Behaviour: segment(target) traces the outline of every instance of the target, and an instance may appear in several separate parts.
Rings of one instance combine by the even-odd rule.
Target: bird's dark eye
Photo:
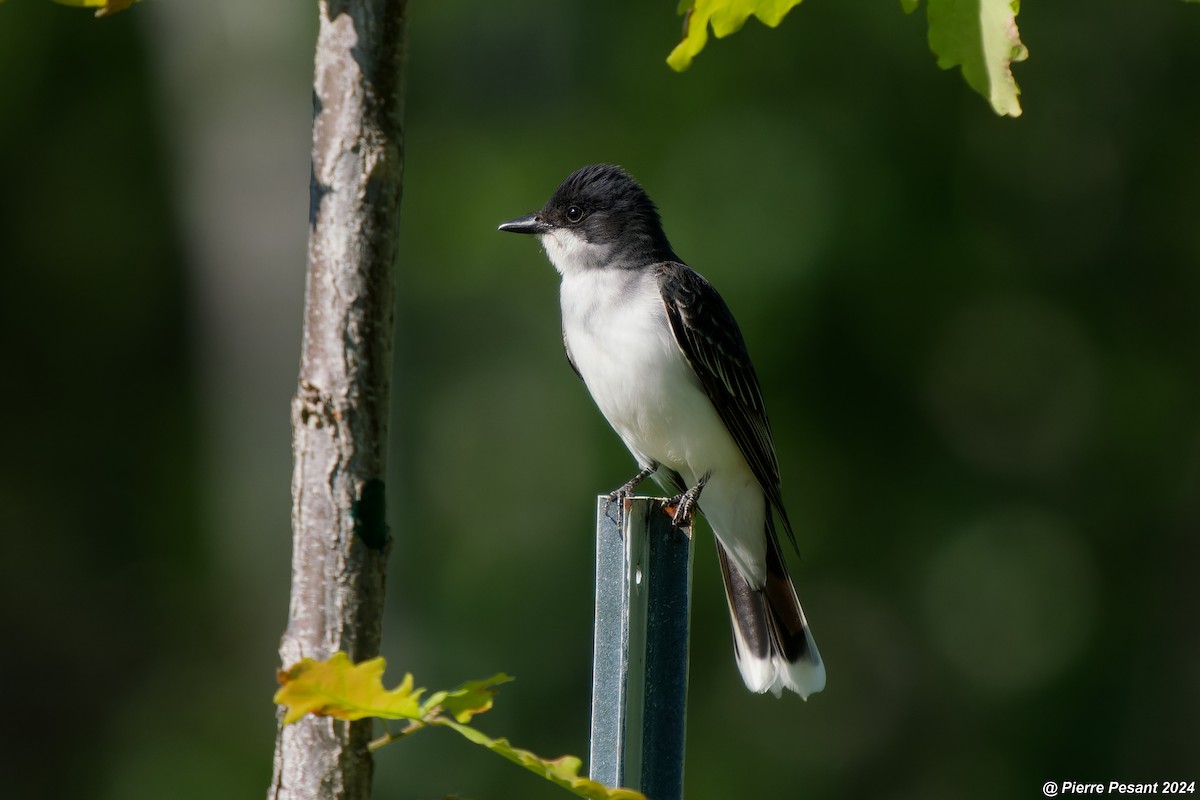
[[[566,210],[565,215],[568,221],[572,222],[572,223],[580,221],[584,216],[584,212],[579,206],[571,205]]]

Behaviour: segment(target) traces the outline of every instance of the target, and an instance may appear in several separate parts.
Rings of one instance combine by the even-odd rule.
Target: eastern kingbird
[[[640,185],[619,166],[595,165],[577,170],[564,181],[541,210],[498,226],[501,231],[537,235],[561,279],[562,334],[568,362],[585,383],[602,413],[637,460],[642,471],[612,494],[616,498],[628,495],[649,475],[677,496],[675,522],[681,525],[697,505],[714,531],[733,627],[736,660],[747,687],[755,692],[791,690],[805,697],[825,687],[825,670],[782,556],[773,521],[776,513],[794,546],[796,540],[782,502],[778,465],[759,384],[738,325],[717,291],[675,254],[663,230],[657,209]]]

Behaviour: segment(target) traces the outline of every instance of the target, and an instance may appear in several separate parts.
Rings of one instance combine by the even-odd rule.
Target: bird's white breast
[[[740,572],[757,588],[765,582],[764,496],[756,478],[675,340],[653,270],[586,266],[594,255],[589,246],[567,239],[545,245],[562,278],[561,301],[564,337],[572,359],[600,410],[640,464],[664,466],[678,473],[690,488],[706,475],[709,479],[698,503]]]
[[[742,459],[739,452],[674,339],[654,274],[649,270],[594,269],[564,272],[561,293],[564,334],[573,359],[600,410],[634,455],[644,464],[659,463],[680,472],[689,483],[718,463]]]

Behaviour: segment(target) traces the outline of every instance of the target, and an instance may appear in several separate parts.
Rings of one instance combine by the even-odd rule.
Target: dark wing
[[[795,546],[795,536],[783,506],[778,465],[769,424],[758,380],[736,320],[719,294],[704,278],[683,264],[665,261],[656,266],[660,294],[676,341],[766,494],[769,502],[779,515],[790,540]]]
[[[565,328],[562,332],[562,339],[564,351],[569,364],[574,373],[582,380],[582,376],[574,360],[566,336]]]

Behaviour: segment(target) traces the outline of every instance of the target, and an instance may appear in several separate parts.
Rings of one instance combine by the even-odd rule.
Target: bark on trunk
[[[357,661],[379,654],[389,536],[385,523],[384,486],[394,312],[393,293],[403,161],[403,69],[407,0],[319,0],[320,21],[314,72],[314,110],[309,243],[303,343],[297,394],[292,403],[293,449],[293,563],[289,622],[279,650],[284,668],[305,657],[324,659],[341,649]],[[278,731],[270,800],[365,800],[370,794],[373,762],[366,746],[372,734],[371,720],[349,723],[310,717]]]

